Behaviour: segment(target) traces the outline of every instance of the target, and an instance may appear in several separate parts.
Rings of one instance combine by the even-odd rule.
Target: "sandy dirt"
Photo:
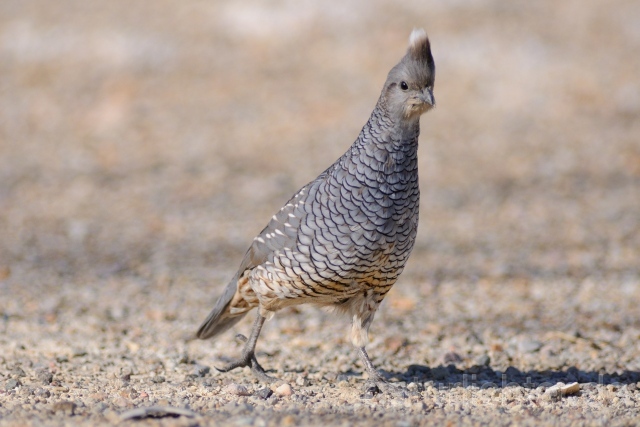
[[[47,425],[387,425],[638,425],[640,418],[640,3],[632,0],[594,1],[316,2],[114,1],[110,2],[2,0],[0,10],[0,426]],[[430,35],[437,68],[435,92],[438,107],[423,117],[420,153],[421,214],[419,236],[407,268],[381,308],[372,327],[369,354],[393,387],[370,399],[361,392],[367,375],[345,336],[349,320],[310,306],[284,310],[266,325],[257,349],[260,361],[280,382],[270,387],[257,383],[247,370],[221,374],[214,369],[242,349],[231,331],[216,341],[199,341],[192,338],[254,236],[291,194],[322,171],[349,147],[366,121],[389,70],[403,54],[412,27],[424,27]],[[252,318],[236,326],[234,333],[248,333]]]

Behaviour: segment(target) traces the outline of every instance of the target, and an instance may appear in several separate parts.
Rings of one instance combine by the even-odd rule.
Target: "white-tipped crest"
[[[428,38],[426,33],[424,29],[420,28],[414,28],[410,35],[409,42],[409,49],[417,49],[421,43],[422,44]]]

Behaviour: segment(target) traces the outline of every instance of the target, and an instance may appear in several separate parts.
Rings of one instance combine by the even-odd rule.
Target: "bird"
[[[377,384],[386,381],[375,368],[366,350],[369,329],[379,306],[404,269],[415,242],[419,216],[419,188],[417,155],[421,115],[435,107],[434,89],[435,67],[429,39],[424,29],[414,29],[410,35],[406,54],[389,72],[376,105],[357,138],[347,151],[315,179],[302,187],[270,220],[266,226],[255,238],[241,261],[239,269],[217,300],[212,310],[195,335],[201,340],[216,337],[232,327],[254,308],[258,310],[249,337],[237,335],[245,344],[240,356],[217,370],[224,372],[247,366],[259,380],[269,383],[275,381],[259,364],[255,354],[256,344],[265,321],[283,308],[303,304],[332,307],[351,318],[350,341],[356,349],[371,382]]]

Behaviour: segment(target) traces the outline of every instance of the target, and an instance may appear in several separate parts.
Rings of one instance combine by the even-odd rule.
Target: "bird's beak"
[[[420,93],[419,98],[420,100],[431,107],[434,107],[436,103],[434,98],[432,89],[428,87],[427,87]]]

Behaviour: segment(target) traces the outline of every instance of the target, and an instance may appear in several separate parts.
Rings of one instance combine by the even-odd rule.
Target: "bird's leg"
[[[375,368],[365,349],[368,339],[368,331],[374,317],[376,311],[385,294],[371,290],[367,290],[363,294],[356,298],[351,302],[351,307],[353,311],[353,316],[351,334],[351,340],[354,346],[358,349],[358,353],[369,377],[365,384],[364,391],[364,396],[369,398],[383,390],[387,389],[386,381]]]
[[[378,382],[383,382],[385,381],[378,371],[376,370],[367,353],[364,346],[359,348],[358,352],[362,362],[364,365],[367,372],[369,376],[369,381]]]
[[[364,346],[358,348],[359,356],[367,372],[369,377],[364,386],[364,398],[370,398],[379,393],[387,389],[387,385],[385,380],[375,368],[366,351]]]
[[[243,335],[239,334],[238,336],[242,341],[246,343],[242,351],[242,356],[221,368],[215,368],[221,372],[226,372],[239,367],[250,367],[254,375],[260,380],[264,382],[269,383],[276,381],[276,379],[267,375],[265,371],[258,362],[255,355],[255,349],[257,341],[266,318],[258,313],[252,328],[251,333],[248,339]]]

